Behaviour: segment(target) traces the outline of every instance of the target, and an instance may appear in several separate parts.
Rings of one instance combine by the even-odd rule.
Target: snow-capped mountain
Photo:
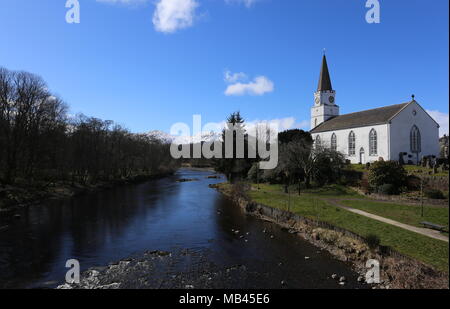
[[[146,135],[152,138],[162,141],[166,143],[171,143],[175,141],[180,144],[189,144],[192,142],[196,143],[203,142],[211,142],[220,140],[222,136],[221,133],[213,132],[203,132],[192,137],[188,136],[180,136],[182,137],[175,136],[163,131],[156,130],[146,133]]]
[[[147,136],[161,141],[165,143],[171,143],[174,141],[175,137],[163,131],[155,130],[146,133]]]

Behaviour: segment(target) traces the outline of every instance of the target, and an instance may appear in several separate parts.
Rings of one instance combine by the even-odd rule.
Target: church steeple
[[[315,103],[311,110],[311,127],[312,129],[324,122],[339,115],[339,107],[335,103],[335,97],[336,93],[333,89],[332,86],[326,58],[325,53],[323,56],[318,88],[314,96]]]
[[[322,65],[320,74],[319,83],[317,91],[329,91],[333,90],[332,87],[331,81],[328,68],[326,57],[326,56],[324,53],[322,61]]]

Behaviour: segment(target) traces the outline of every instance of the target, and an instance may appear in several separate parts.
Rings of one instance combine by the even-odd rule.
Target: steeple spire
[[[330,91],[332,90],[332,86],[328,68],[327,62],[325,54],[324,53],[323,57],[321,70],[318,88],[318,91],[325,91],[329,90]]]

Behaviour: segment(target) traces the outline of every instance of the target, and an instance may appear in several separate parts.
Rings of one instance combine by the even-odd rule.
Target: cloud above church
[[[153,23],[156,31],[167,33],[173,33],[178,30],[190,27],[193,25],[196,18],[196,10],[200,4],[194,0],[158,0],[160,1],[156,4],[156,8],[153,17]]]
[[[188,28],[193,26],[195,22],[199,17],[197,10],[200,5],[200,0],[123,0],[96,0],[97,2],[111,4],[115,4],[127,6],[137,6],[149,3],[155,3],[155,8],[152,19],[153,24],[156,31],[168,34],[174,33],[182,29]],[[261,0],[223,0],[227,4],[241,4],[248,8],[252,7],[257,2]]]
[[[261,96],[265,94],[273,92],[275,88],[274,83],[270,79],[265,76],[258,76],[249,82],[247,74],[242,72],[238,73],[232,73],[226,70],[224,78],[225,82],[229,84],[225,91],[225,95],[230,96],[239,96],[248,95]]]
[[[442,137],[445,133],[448,137],[449,133],[449,114],[443,113],[437,110],[427,110],[427,112],[440,126],[439,132],[439,136]]]

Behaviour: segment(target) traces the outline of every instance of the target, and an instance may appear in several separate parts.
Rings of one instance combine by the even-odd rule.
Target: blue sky
[[[15,70],[26,70],[43,76],[50,88],[68,103],[73,114],[80,112],[104,119],[114,120],[135,132],[158,130],[168,131],[175,122],[192,123],[192,114],[202,114],[203,123],[223,121],[230,112],[238,110],[249,120],[284,119],[286,124],[306,128],[318,80],[322,51],[326,47],[333,86],[337,90],[336,102],[344,113],[409,101],[414,92],[417,100],[443,125],[442,132],[448,131],[449,65],[448,0],[380,0],[381,20],[380,24],[368,24],[365,19],[366,11],[365,0],[95,0],[79,0],[81,17],[80,24],[66,24],[66,0],[1,0],[0,5],[0,66]]]

